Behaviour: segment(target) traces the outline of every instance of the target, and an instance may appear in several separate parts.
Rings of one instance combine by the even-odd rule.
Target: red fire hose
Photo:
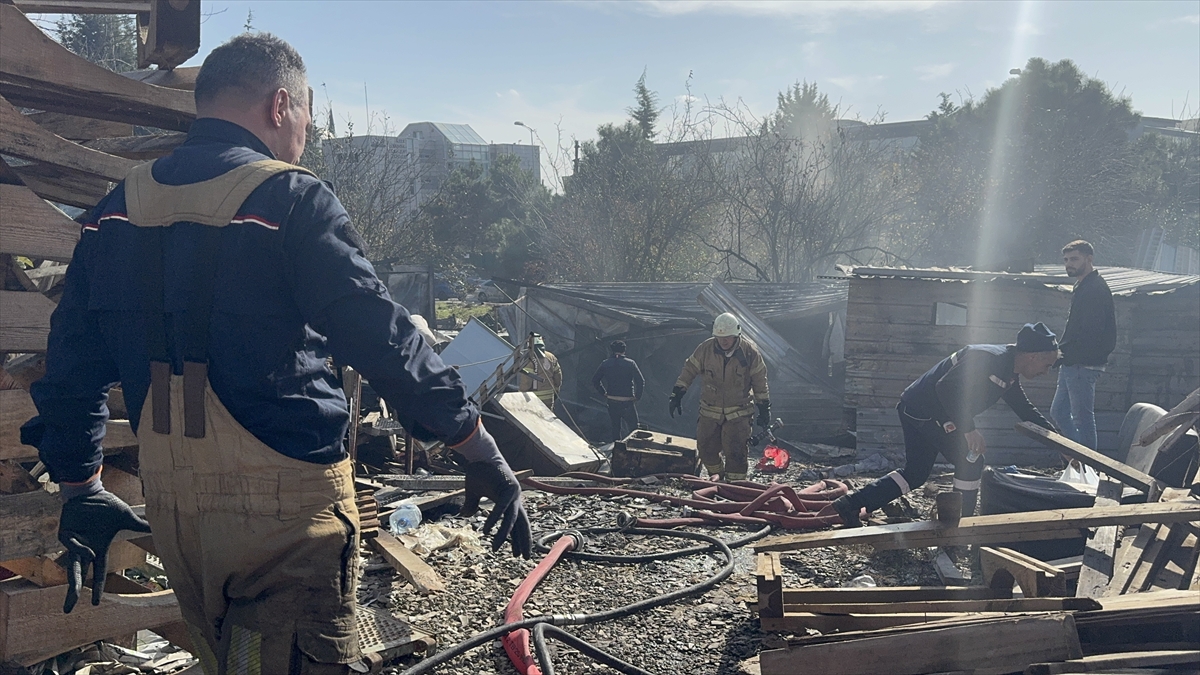
[[[575,550],[582,544],[582,535],[570,532],[558,538],[547,554],[527,576],[517,588],[505,609],[504,623],[512,623],[523,619],[523,607],[536,587],[544,578],[565,553]],[[521,629],[505,634],[502,640],[505,650],[514,666],[521,675],[543,675],[534,658],[530,645],[530,632],[526,629]]]
[[[789,485],[774,483],[767,485],[746,481],[716,484],[690,475],[667,474],[660,477],[679,478],[695,489],[690,498],[673,496],[621,487],[563,487],[551,485],[527,477],[521,482],[529,488],[554,494],[614,496],[634,497],[684,507],[684,517],[665,519],[635,519],[634,524],[639,527],[668,528],[691,525],[738,524],[763,526],[768,523],[786,529],[814,529],[842,523],[837,514],[819,515],[834,499],[849,492],[846,484],[830,479],[825,479],[797,491]],[[570,476],[613,483],[626,482],[594,474],[574,473]]]

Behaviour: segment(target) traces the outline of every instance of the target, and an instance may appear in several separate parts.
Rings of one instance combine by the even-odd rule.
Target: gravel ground
[[[572,633],[653,673],[742,674],[742,662],[764,649],[782,646],[787,635],[760,631],[755,609],[755,562],[751,548],[735,549],[736,573],[705,594],[611,622],[568,628]],[[536,563],[466,545],[428,554],[425,559],[444,577],[449,591],[422,597],[376,555],[363,556],[367,572],[360,587],[360,601],[387,607],[394,615],[436,636],[442,649],[496,625],[513,591]],[[526,604],[526,616],[549,613],[591,612],[610,609],[703,581],[721,568],[720,555],[695,555],[684,558],[636,565],[563,560],[550,573]],[[817,549],[784,555],[785,587],[838,587],[865,573],[881,586],[939,584],[931,562],[936,552],[925,549],[872,552],[868,546]],[[526,499],[535,534],[558,530],[614,526],[618,511],[659,518],[679,515],[676,507],[647,503],[640,499],[562,496],[527,490]],[[455,659],[436,672],[460,675],[515,674],[498,640]],[[586,550],[626,554],[664,550],[692,545],[676,539],[613,534],[589,538]],[[950,476],[934,474],[927,490],[916,490],[888,515],[892,521],[928,517],[937,485],[949,486]],[[556,650],[555,664],[562,673],[613,673],[563,644],[551,641]],[[772,480],[803,486],[830,468],[794,462],[785,474],[751,475],[751,479],[764,483]],[[434,522],[448,528],[481,527],[483,516],[465,520],[448,514]],[[726,540],[743,536],[749,529],[726,527],[702,530]],[[679,483],[643,489],[686,494]],[[873,480],[873,475],[842,478],[853,486]],[[393,673],[417,661],[411,658],[384,672]]]

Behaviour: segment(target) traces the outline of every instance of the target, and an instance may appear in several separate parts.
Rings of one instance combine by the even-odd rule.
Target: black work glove
[[[98,606],[103,593],[107,571],[107,558],[109,546],[117,533],[122,530],[149,533],[151,529],[147,521],[133,512],[129,505],[110,492],[101,489],[93,494],[76,496],[65,502],[61,512],[58,538],[67,550],[66,563],[68,578],[67,594],[63,609],[64,613],[70,613],[76,604],[89,564],[93,567],[92,604]]]
[[[763,400],[756,403],[758,410],[757,424],[764,429],[768,428],[770,424],[770,400]]]
[[[499,526],[492,540],[492,550],[497,552],[506,540],[511,540],[513,555],[529,559],[532,552],[532,534],[530,522],[522,502],[522,491],[518,480],[500,453],[494,440],[481,423],[472,436],[465,442],[453,448],[467,460],[465,468],[466,479],[464,503],[458,514],[463,517],[471,516],[478,510],[480,499],[485,496],[495,504],[484,524],[483,531],[487,535],[499,521]]]
[[[669,404],[669,412],[671,417],[674,418],[678,412],[678,414],[682,415],[682,401],[686,392],[685,388],[677,385],[673,389]]]

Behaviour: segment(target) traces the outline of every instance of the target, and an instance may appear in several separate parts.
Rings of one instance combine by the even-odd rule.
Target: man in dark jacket
[[[631,432],[638,427],[639,419],[635,403],[641,398],[644,387],[644,379],[636,362],[625,357],[626,347],[625,341],[617,340],[610,344],[611,357],[600,364],[592,379],[592,383],[599,394],[605,397],[607,403],[613,441],[622,439],[621,426],[623,419]]]
[[[963,515],[968,516],[974,513],[987,444],[974,424],[974,417],[1003,398],[1020,419],[1048,428],[1053,427],[1027,399],[1020,382],[1021,378],[1034,378],[1048,372],[1058,357],[1055,335],[1042,323],[1027,324],[1019,331],[1015,345],[970,345],[945,358],[906,388],[897,407],[905,441],[906,464],[903,470],[892,472],[860,490],[837,499],[830,507],[841,516],[846,527],[861,526],[861,510],[865,508],[868,514],[925,483],[939,452],[955,466],[954,490],[963,493]]]
[[[1051,407],[1051,416],[1064,435],[1092,449],[1097,448],[1097,434],[1094,407],[1096,384],[1116,343],[1116,328],[1113,298],[1107,283],[1093,267],[1094,248],[1088,241],[1078,240],[1066,245],[1062,250],[1066,272],[1075,282],[1067,321],[1060,345],[1062,355],[1056,392]]]
[[[196,79],[196,115],[186,141],[169,156],[135,168],[86,218],[51,325],[44,377],[30,389],[40,415],[22,427],[22,441],[35,446],[64,497],[59,532],[71,571],[64,611],[71,611],[89,564],[94,567],[92,604],[101,601],[108,546],[119,529],[151,530],[203,670],[212,675],[252,663],[265,674],[351,673],[360,659],[355,616],[358,534],[353,471],[344,442],[350,413],[337,376],[326,363],[329,355],[363,373],[416,438],[444,441],[466,459],[467,511],[487,495],[495,504],[488,527],[504,518],[492,547],[511,537],[514,553],[529,557],[531,536],[518,485],[457,376],[422,339],[405,308],[393,302],[365,256],[363,242],[331,188],[298,165],[311,119],[304,62],[291,45],[265,32],[238,36],[209,53]],[[104,488],[101,478],[108,391],[119,382],[140,447],[139,468],[146,499],[146,521]]]

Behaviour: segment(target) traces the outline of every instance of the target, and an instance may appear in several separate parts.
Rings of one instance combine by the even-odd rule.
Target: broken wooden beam
[[[1184,502],[1138,504],[1104,508],[1061,509],[963,518],[958,527],[945,527],[936,522],[912,522],[810,533],[784,535],[767,538],[754,545],[755,552],[786,551],[855,544],[869,544],[880,550],[944,546],[976,545],[1076,537],[1080,529],[1112,525],[1135,525],[1143,523],[1164,523],[1200,521],[1200,502],[1193,500]]]
[[[51,164],[70,171],[103,178],[112,182],[120,182],[138,162],[111,155],[77,144],[50,133],[23,115],[8,101],[0,97],[0,152],[23,159]],[[0,4],[0,15],[4,12],[4,6]]]
[[[182,619],[174,593],[170,590],[139,594],[104,593],[100,605],[94,606],[88,601],[79,602],[71,614],[63,614],[62,609],[66,591],[64,586],[41,588],[24,579],[14,578],[0,582],[0,660],[30,665],[91,642],[176,622]]]
[[[1016,582],[1026,598],[1035,598],[1064,595],[1066,591],[1065,575],[1058,568],[1032,557],[1008,548],[993,548],[984,546],[979,549],[981,570],[988,585],[993,588],[1011,587]]]
[[[110,71],[70,52],[39,29],[14,5],[0,3],[0,32],[4,37],[0,42],[0,94],[17,106],[186,132],[196,116],[192,92],[146,84]]]
[[[945,549],[939,549],[938,553],[933,564],[940,581],[947,586],[965,586],[969,584],[970,580],[970,571],[965,573],[961,570],[950,556]],[[957,519],[952,522],[958,523]]]
[[[437,572],[390,533],[380,530],[376,536],[369,540],[369,545],[389,562],[395,570],[411,583],[418,592],[425,595],[446,590],[445,583]]]
[[[1066,673],[1095,673],[1116,670],[1192,664],[1200,664],[1200,650],[1169,650],[1165,651],[1141,651],[1094,655],[1060,662],[1031,664],[1024,671],[1025,675],[1058,675]]]
[[[70,261],[76,244],[80,237],[81,226],[61,211],[45,201],[25,185],[0,184],[0,239],[0,254],[22,255],[35,259],[46,259],[64,262]]]
[[[1118,530],[1117,526],[1110,525],[1096,528],[1092,536],[1087,541],[1075,594],[1078,597],[1100,597],[1113,574]],[[1105,508],[1119,505],[1123,488],[1122,483],[1102,475],[1098,488],[1094,507]]]
[[[1008,599],[1012,597],[1011,589],[993,589],[983,586],[961,587],[917,586],[902,587],[848,588],[823,588],[783,589],[783,601],[785,605],[793,605],[819,603],[881,603],[962,600]]]
[[[900,614],[1004,612],[1013,613],[1051,611],[1090,611],[1102,609],[1100,601],[1091,598],[1035,597],[1002,599],[917,601],[878,603],[834,603],[788,604],[784,606],[787,612],[809,612],[823,614]]]
[[[987,617],[887,630],[874,633],[853,633],[792,641],[787,648],[763,651],[759,656],[762,675],[914,675],[927,673],[969,672],[979,675],[1006,673],[1023,670],[1030,662],[1064,661],[1083,657],[1072,614],[1049,614],[1014,617]]]
[[[81,144],[85,147],[112,155],[133,160],[144,161],[152,160],[169,154],[186,140],[187,134],[180,132],[169,132],[169,133],[95,139]]]
[[[1059,434],[1028,422],[1018,422],[1015,427],[1018,432],[1045,445],[1050,448],[1092,467],[1125,484],[1146,492],[1149,500],[1155,500],[1163,486],[1157,479],[1124,463],[1108,457]]]

